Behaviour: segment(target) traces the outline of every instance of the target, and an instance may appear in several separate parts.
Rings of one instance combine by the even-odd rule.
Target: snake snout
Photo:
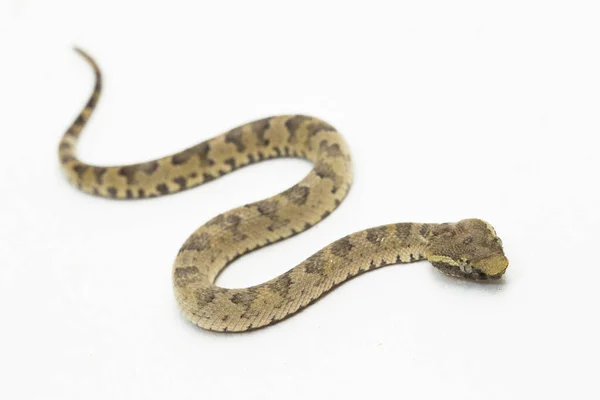
[[[504,254],[495,254],[490,256],[474,262],[473,265],[478,271],[488,279],[495,280],[500,279],[503,275],[507,268],[509,264],[508,260]]]

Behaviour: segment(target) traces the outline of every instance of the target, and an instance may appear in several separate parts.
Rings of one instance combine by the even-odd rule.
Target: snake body
[[[398,223],[376,227],[351,234],[330,244],[284,274],[254,287],[230,289],[213,284],[221,271],[235,259],[251,251],[300,233],[327,217],[346,198],[352,182],[351,156],[344,138],[329,124],[316,118],[300,115],[275,116],[248,123],[173,155],[143,163],[121,166],[93,166],[80,161],[75,154],[75,145],[99,98],[102,85],[101,73],[95,61],[86,53],[76,49],[93,67],[96,77],[95,89],[85,107],[64,135],[59,146],[59,156],[62,167],[70,182],[86,193],[117,199],[145,198],[174,193],[205,183],[244,166],[263,160],[281,157],[301,157],[312,162],[315,166],[302,181],[285,191],[269,198],[230,210],[206,222],[189,237],[177,253],[172,272],[175,297],[185,316],[196,325],[207,330],[226,332],[246,331],[270,325],[296,313],[345,281],[362,273],[388,265],[428,259],[436,267],[448,275],[477,281],[499,279],[508,265],[500,240],[491,226],[482,220],[472,219],[440,224]]]

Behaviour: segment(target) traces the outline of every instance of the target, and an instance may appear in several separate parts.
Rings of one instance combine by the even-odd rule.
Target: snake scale
[[[62,168],[71,183],[84,192],[99,196],[118,199],[147,198],[178,192],[205,183],[244,166],[264,160],[282,157],[300,157],[313,162],[313,169],[303,180],[287,190],[272,197],[225,212],[202,225],[188,238],[179,250],[172,269],[174,293],[181,310],[190,321],[204,329],[223,332],[240,332],[271,325],[296,313],[352,277],[390,264],[405,263],[426,259],[447,275],[475,281],[498,280],[509,266],[500,241],[491,225],[479,219],[468,219],[453,223],[430,224],[422,223],[398,223],[376,227],[351,234],[332,243],[280,276],[253,287],[230,289],[213,284],[221,271],[235,259],[254,250],[297,234],[320,222],[339,206],[348,193],[352,179],[351,159],[348,147],[343,138],[330,124],[318,119],[301,115],[275,116],[248,123],[178,153],[152,161],[124,166],[95,166],[84,163],[76,158],[75,147],[81,132],[98,102],[102,85],[101,73],[95,61],[83,51],[76,49],[94,69],[96,80],[94,91],[84,108],[60,141],[59,156]]]

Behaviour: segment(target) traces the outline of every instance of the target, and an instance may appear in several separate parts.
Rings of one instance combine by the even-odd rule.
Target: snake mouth
[[[504,272],[492,275],[486,273],[467,262],[455,265],[443,262],[434,262],[433,265],[443,273],[448,276],[465,280],[482,282],[483,281],[497,281],[502,277]]]
[[[448,276],[474,281],[497,281],[502,277],[508,266],[509,262],[502,252],[498,252],[485,257],[471,260],[465,259],[457,260],[447,256],[437,255],[429,256],[428,259],[434,266]]]

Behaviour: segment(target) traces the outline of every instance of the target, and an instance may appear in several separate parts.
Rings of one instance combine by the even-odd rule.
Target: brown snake
[[[181,191],[202,184],[239,168],[262,160],[283,157],[301,157],[312,162],[315,166],[302,181],[285,191],[270,198],[230,210],[205,223],[190,236],[180,249],[173,266],[173,285],[176,299],[185,316],[196,325],[208,330],[226,332],[246,331],[270,325],[298,312],[340,284],[357,275],[387,265],[428,259],[433,265],[448,275],[476,281],[496,280],[502,276],[508,265],[500,240],[491,225],[479,219],[469,219],[454,223],[431,224],[401,223],[380,226],[351,234],[330,244],[287,272],[269,281],[249,288],[231,289],[218,287],[214,283],[220,272],[235,259],[254,250],[304,231],[327,217],[347,195],[352,181],[351,157],[344,139],[332,126],[318,119],[300,115],[276,116],[249,123],[175,154],[148,162],[123,166],[93,166],[79,161],[75,155],[75,145],[99,98],[102,84],[100,69],[86,52],[76,49],[94,67],[96,82],[93,94],[80,114],[62,138],[59,148],[60,163],[69,181],[84,192],[104,197],[121,199],[153,197]]]

